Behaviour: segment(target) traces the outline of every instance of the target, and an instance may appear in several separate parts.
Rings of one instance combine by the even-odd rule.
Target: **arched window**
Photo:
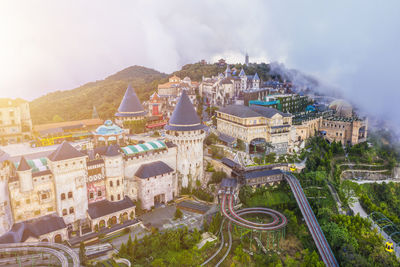
[[[73,193],[71,192],[72,191],[68,192],[68,197],[69,199],[73,197]]]
[[[118,194],[117,199],[120,200],[120,194]]]
[[[61,196],[61,200],[65,200],[66,197],[65,193],[62,193]]]
[[[70,207],[69,210],[69,214],[74,214],[74,207]]]
[[[62,211],[62,215],[65,216],[67,215],[67,209],[63,209]]]
[[[111,201],[114,201],[114,197],[115,196],[111,195]]]
[[[102,191],[100,189],[97,193],[97,196],[101,197],[102,195]]]
[[[110,187],[113,187],[113,183],[114,182],[110,181]]]
[[[118,179],[117,181],[117,186],[121,185],[120,184],[120,181]]]
[[[90,192],[90,194],[89,199],[93,199],[94,197],[94,196],[93,192]]]

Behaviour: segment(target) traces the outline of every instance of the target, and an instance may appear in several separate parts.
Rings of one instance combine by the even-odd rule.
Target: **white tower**
[[[32,168],[29,165],[26,160],[24,156],[22,156],[20,162],[18,166],[17,172],[20,184],[20,191],[23,192],[28,192],[33,190],[33,189]]]
[[[13,218],[11,210],[10,203],[8,187],[8,180],[10,177],[11,171],[10,164],[9,160],[8,162],[9,155],[3,151],[0,150],[0,235],[2,235],[8,231],[9,231],[13,223]]]
[[[124,164],[122,154],[118,152],[118,148],[115,144],[110,146],[108,146],[107,150],[104,156],[105,167],[106,185],[106,196],[107,200],[112,201],[119,201],[124,199]]]
[[[183,90],[182,94],[173,112],[168,124],[164,127],[167,131],[167,138],[177,145],[177,165],[178,189],[180,193],[181,188],[192,187],[193,189],[198,179],[202,184],[204,175],[203,170],[203,143],[205,136],[204,128],[205,128],[197,114],[185,90]]]

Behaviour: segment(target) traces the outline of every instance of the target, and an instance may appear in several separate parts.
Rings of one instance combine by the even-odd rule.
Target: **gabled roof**
[[[249,108],[249,107],[241,105],[229,105],[225,107],[216,112],[219,112],[229,114],[234,116],[242,118],[261,117],[261,115]]]
[[[19,164],[18,167],[17,171],[26,171],[31,169],[31,168],[26,160],[24,156],[22,156]]]
[[[122,100],[117,112],[114,116],[143,116],[148,113],[144,110],[144,109],[139,99],[131,85],[129,85]]]
[[[290,117],[291,115],[287,113],[284,113],[274,108],[273,108],[262,106],[253,105],[249,107],[256,112],[263,116],[268,118],[272,118],[277,113],[283,116],[284,117]]]
[[[260,80],[259,75],[258,77],[257,71],[253,77],[253,80]]]
[[[38,238],[43,235],[49,233],[62,229],[67,228],[63,218],[54,213],[31,220],[17,223],[12,226],[11,230],[0,237],[0,243],[20,243],[26,241],[30,237]]]
[[[66,141],[64,141],[57,149],[48,156],[49,160],[54,161],[59,161],[73,158],[82,157],[86,155],[76,149]]]
[[[165,163],[161,161],[155,161],[157,162],[153,162],[146,164],[142,164],[136,172],[134,176],[144,179],[164,174],[169,173],[175,171]]]
[[[106,200],[102,200],[97,202],[91,203],[88,206],[88,213],[91,219],[95,219],[113,213],[124,210],[130,208],[135,207],[135,205],[131,199],[127,196],[122,200],[113,202]]]
[[[0,162],[2,162],[9,159],[10,158],[9,154],[4,151],[0,149]]]
[[[199,130],[204,128],[205,126],[201,124],[201,121],[194,108],[192,103],[187,95],[186,91],[182,89],[182,93],[168,123],[165,127],[166,130],[184,131]]]
[[[239,77],[246,76],[246,75],[243,68],[242,68],[239,74]]]

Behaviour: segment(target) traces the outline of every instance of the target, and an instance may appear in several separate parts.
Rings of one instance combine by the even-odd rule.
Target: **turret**
[[[190,100],[185,91],[183,91],[168,123],[165,127],[167,131],[167,138],[175,144],[177,145],[177,163],[178,183],[176,183],[179,190],[183,187],[187,187],[194,186],[196,179],[203,183],[203,143],[205,136],[204,130],[205,126],[201,122]]]
[[[32,190],[34,190],[33,189],[32,168],[29,165],[24,156],[22,156],[19,164],[17,170],[17,174],[19,178],[21,192],[28,192]]]

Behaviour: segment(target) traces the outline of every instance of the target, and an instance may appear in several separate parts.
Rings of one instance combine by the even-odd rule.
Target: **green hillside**
[[[95,106],[99,115],[103,119],[107,119],[112,118],[118,107],[125,91],[129,83],[134,87],[141,101],[148,100],[150,95],[156,90],[159,83],[163,83],[167,81],[169,75],[159,72],[155,70],[139,66],[132,66],[110,76],[103,80],[92,82],[71,90],[59,91],[49,93],[32,101],[30,105],[31,114],[34,124],[48,123],[61,120],[67,121],[72,120],[86,119],[91,117],[93,108]],[[194,81],[201,81],[202,76],[209,77],[225,71],[226,66],[219,66],[216,64],[211,64],[203,65],[198,63],[184,65],[181,70],[172,73],[182,78],[188,76]],[[270,70],[269,65],[263,63],[261,64],[253,64],[246,66],[240,64],[230,65],[235,67],[239,70],[243,67],[247,74],[253,74],[257,72],[261,79],[265,81],[270,79]]]
[[[167,75],[151,69],[139,66],[131,66],[103,80],[89,83],[74,89],[49,93],[32,101],[30,105],[31,114],[34,124],[48,123],[53,122],[53,118],[57,115],[64,120],[75,120],[91,118],[93,106],[95,106],[99,115],[103,119],[112,118],[119,105],[125,91],[129,83],[134,87],[141,101],[147,100],[151,94],[156,89],[159,82],[165,82]]]

